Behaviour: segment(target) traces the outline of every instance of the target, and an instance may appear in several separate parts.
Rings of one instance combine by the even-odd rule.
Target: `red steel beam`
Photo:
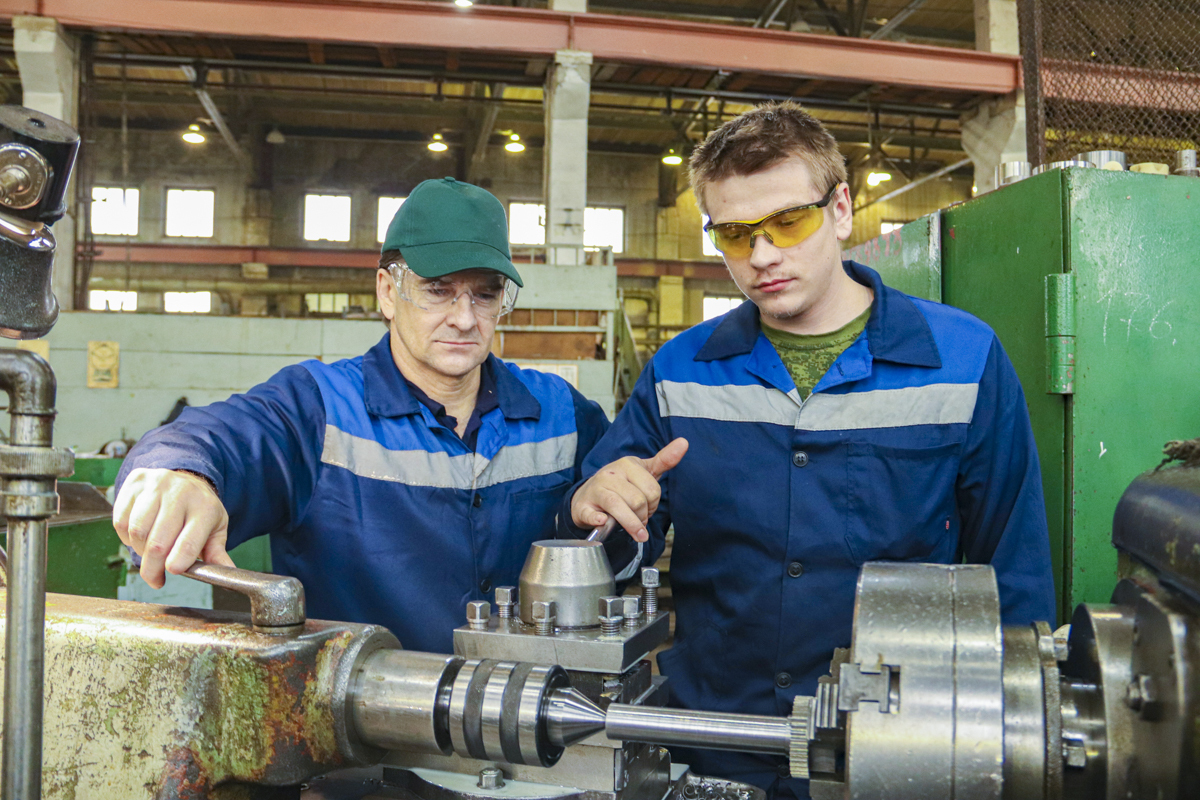
[[[1020,58],[961,49],[912,45],[868,39],[806,34],[631,16],[562,13],[534,9],[488,6],[459,9],[450,4],[407,0],[0,0],[0,19],[28,13],[51,17],[68,26],[94,29],[325,42],[547,55],[566,48],[589,51],[599,60],[775,74],[855,83],[918,87],[967,93],[1007,94],[1020,86]]]
[[[263,263],[271,266],[290,267],[375,269],[378,264],[378,252],[374,250],[256,247],[208,245],[181,245],[138,243],[123,244],[95,243],[94,260],[101,263],[155,264],[187,266],[239,266],[244,263]],[[668,275],[711,280],[732,280],[723,264],[705,261],[652,260],[640,259],[616,259],[617,273],[619,277],[657,277]]]

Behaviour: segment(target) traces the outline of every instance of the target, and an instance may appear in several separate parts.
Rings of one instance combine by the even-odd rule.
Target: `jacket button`
[[[474,496],[472,504],[474,508],[480,508],[482,504],[482,499],[481,494],[477,493]]]
[[[791,776],[790,770],[788,764],[784,763],[777,766],[777,772],[778,776],[782,778],[786,778]]]
[[[786,672],[780,672],[775,677],[776,685],[780,688],[788,688],[792,683],[792,676]]]
[[[485,578],[480,582],[479,587],[479,591],[483,594],[487,594],[491,589],[491,585],[490,580]]]
[[[809,462],[809,458],[806,452],[802,451],[795,451],[792,456],[793,464],[798,467],[805,467]]]
[[[802,576],[804,572],[804,568],[801,562],[797,561],[792,561],[787,568],[787,573],[790,577],[795,578]]]

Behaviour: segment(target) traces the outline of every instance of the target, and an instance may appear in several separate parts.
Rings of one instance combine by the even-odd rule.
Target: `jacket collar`
[[[921,367],[940,368],[942,364],[930,327],[916,305],[908,296],[885,285],[877,272],[854,261],[843,261],[843,269],[856,281],[873,289],[872,311],[865,330],[869,351],[874,359]],[[710,361],[751,353],[761,334],[759,310],[753,303],[745,302],[728,314],[717,326],[695,357],[695,361]]]
[[[364,386],[364,399],[368,412],[375,416],[395,417],[420,413],[421,404],[413,395],[391,356],[389,332],[363,356],[362,367]],[[482,368],[490,370],[496,385],[500,410],[507,419],[540,419],[541,404],[526,387],[493,355],[489,355]]]

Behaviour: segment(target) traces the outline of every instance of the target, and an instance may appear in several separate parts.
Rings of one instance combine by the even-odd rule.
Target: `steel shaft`
[[[608,739],[743,752],[789,755],[792,730],[788,719],[751,715],[669,709],[612,703],[607,710],[605,731]]]

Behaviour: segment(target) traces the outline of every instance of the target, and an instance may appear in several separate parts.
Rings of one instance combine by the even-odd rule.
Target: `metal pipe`
[[[36,800],[41,796],[46,547],[47,519],[57,508],[54,475],[30,475],[28,466],[15,475],[0,461],[0,496],[3,500],[3,513],[8,517],[7,538],[9,560],[7,566],[4,710],[3,772],[0,776],[0,797]],[[50,449],[57,382],[47,361],[28,351],[0,349],[0,386],[8,395],[11,420],[10,447]]]
[[[791,741],[791,726],[788,719],[751,715],[669,709],[612,703],[607,710],[605,729],[607,737],[614,740],[643,742],[729,751],[788,755]]]
[[[916,180],[891,192],[854,208],[855,213],[877,203],[889,200],[923,184],[947,174],[971,162],[972,158],[965,158]]]

